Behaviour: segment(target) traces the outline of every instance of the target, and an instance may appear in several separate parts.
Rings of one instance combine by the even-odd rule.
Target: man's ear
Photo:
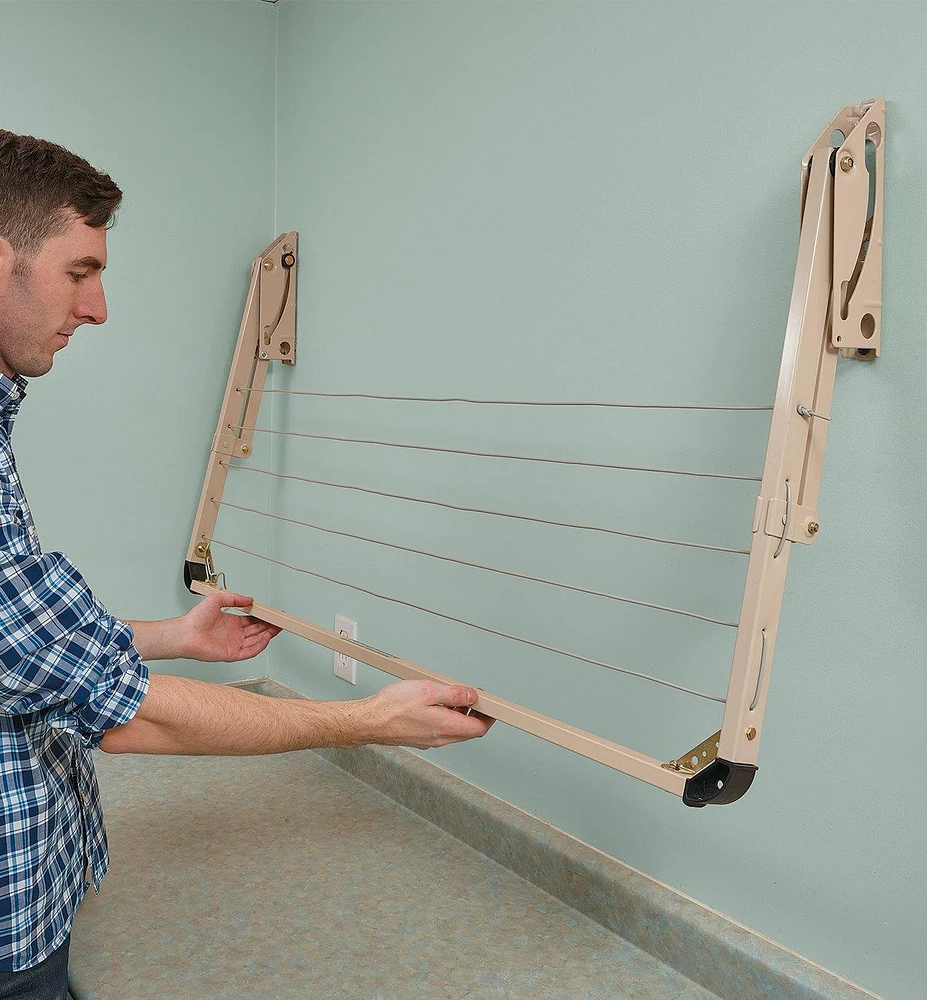
[[[10,243],[4,238],[0,237],[0,297],[4,294],[11,278],[12,274],[15,257],[15,253]]]

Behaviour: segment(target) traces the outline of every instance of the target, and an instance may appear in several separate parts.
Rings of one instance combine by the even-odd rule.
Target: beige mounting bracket
[[[831,336],[833,346],[840,349],[842,356],[870,360],[880,355],[881,347],[882,267],[883,238],[884,101],[874,101],[870,104],[848,109],[843,122],[835,127],[845,138],[834,155],[834,217],[832,296],[833,310]]]
[[[752,521],[752,541],[721,730],[680,758],[666,762],[482,691],[475,708],[484,714],[680,796],[689,806],[730,803],[744,795],[754,777],[790,550],[795,542],[811,544],[819,532],[817,504],[838,356],[872,361],[881,351],[881,281],[885,101],[843,107],[802,160],[800,229],[797,261],[761,485]],[[249,296],[185,564],[185,582],[195,594],[215,593],[221,577],[213,568],[210,546],[230,457],[248,457],[266,369],[271,358],[293,362],[295,319],[295,261],[286,264],[287,245],[295,256],[296,233],[283,235],[256,259]],[[449,679],[417,664],[367,646],[272,607],[256,603],[250,612],[255,616],[399,678]],[[288,271],[284,283],[261,285],[261,278],[279,282],[282,267]]]
[[[215,573],[209,542],[219,512],[218,501],[222,497],[231,457],[248,459],[253,451],[253,435],[269,364],[275,360],[287,365],[295,364],[296,334],[296,290],[298,233],[290,232],[280,236],[252,261],[250,282],[237,342],[210,456],[185,565],[185,579],[189,588],[194,581],[216,583],[221,575]]]

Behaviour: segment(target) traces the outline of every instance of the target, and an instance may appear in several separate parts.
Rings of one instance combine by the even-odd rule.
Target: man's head
[[[0,130],[0,371],[9,376],[16,374],[35,378],[51,369],[55,352],[65,346],[75,329],[85,323],[101,324],[107,318],[101,276],[106,260],[106,233],[123,194],[114,182],[81,158],[50,142]]]

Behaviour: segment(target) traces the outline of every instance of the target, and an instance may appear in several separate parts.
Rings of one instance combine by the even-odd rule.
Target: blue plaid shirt
[[[70,561],[62,553],[43,553],[16,468],[10,441],[13,421],[25,392],[26,381],[0,375],[0,971],[19,971],[32,967],[61,945],[69,934],[74,914],[91,881],[96,890],[109,865],[100,799],[91,757],[105,730],[129,722],[136,713],[148,689],[148,672],[133,644],[132,628],[108,614]]]

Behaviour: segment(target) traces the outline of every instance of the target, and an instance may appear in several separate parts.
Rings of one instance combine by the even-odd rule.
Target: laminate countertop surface
[[[73,1000],[442,1000],[513,998],[542,1000],[715,1000],[713,994],[310,751],[249,758],[95,756],[109,834],[111,866],[98,897],[91,889],[79,911],[72,938],[71,972]]]

